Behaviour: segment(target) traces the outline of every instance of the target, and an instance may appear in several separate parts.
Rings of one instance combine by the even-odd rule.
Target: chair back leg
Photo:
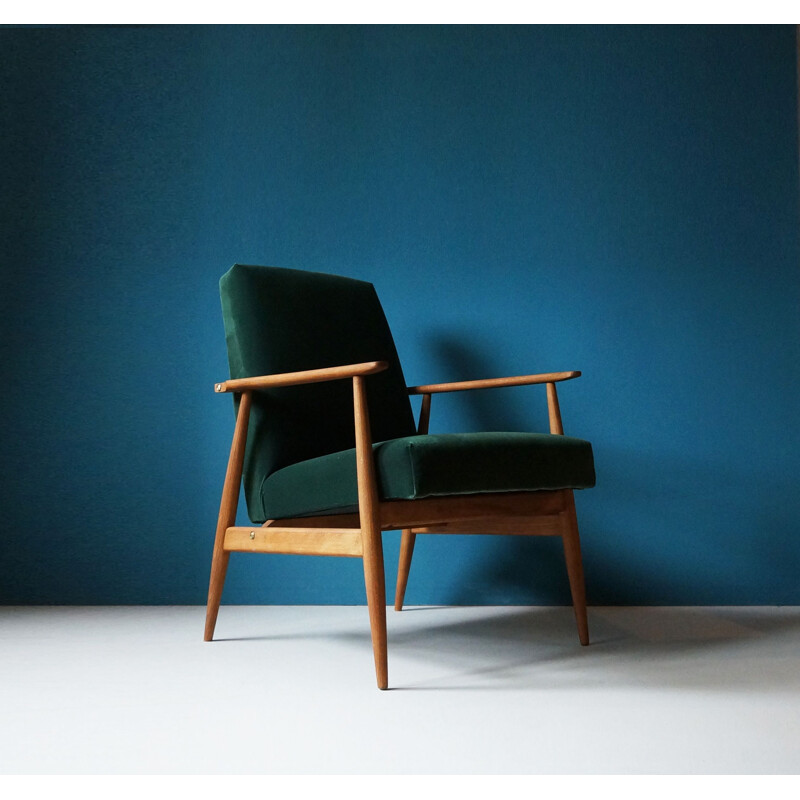
[[[397,611],[401,611],[403,607],[405,594],[411,565],[416,536],[411,530],[402,530],[398,569],[394,608]]]
[[[562,537],[566,564],[575,615],[578,628],[580,643],[585,646],[589,644],[589,637],[584,575],[583,570],[578,527],[574,499],[574,494],[572,490],[565,490],[566,507],[563,518],[564,524]]]
[[[397,612],[402,610],[411,564],[416,536],[411,530],[402,530],[401,545],[399,559],[394,608]],[[428,434],[431,408],[431,393],[425,393],[422,398],[417,430],[418,435]]]

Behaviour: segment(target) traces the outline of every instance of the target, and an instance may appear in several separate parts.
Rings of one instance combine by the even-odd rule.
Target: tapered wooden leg
[[[222,494],[215,537],[208,597],[204,641],[212,641],[218,613],[230,554],[223,547],[226,529],[235,523],[239,494],[239,489],[242,476],[243,462],[252,396],[250,392],[245,392],[241,396]]]
[[[580,641],[584,646],[589,644],[589,637],[584,578],[578,529],[573,492],[569,490],[565,492],[567,504],[565,515],[566,523],[564,532],[562,536],[567,570]]]
[[[207,609],[204,638],[205,641],[211,641],[213,637],[223,589],[230,554],[224,550],[219,553],[214,553],[212,564],[207,605]]]
[[[402,530],[398,570],[395,599],[395,611],[401,611],[403,606],[415,542],[416,534],[409,530]]]
[[[379,504],[364,380],[358,376],[353,378],[357,476],[360,522],[362,539],[364,571],[377,683],[379,689],[388,689],[388,672],[385,577]]]
[[[362,533],[364,553],[363,558],[367,599],[369,614],[377,683],[379,689],[386,689],[388,685],[388,661],[385,576],[381,533],[379,529],[375,531],[366,531]]]
[[[398,567],[398,572],[394,607],[396,611],[401,611],[403,606],[414,548],[416,536],[411,530],[402,530],[401,544]],[[431,402],[431,394],[423,394],[417,431],[421,435],[427,434],[429,425]]]

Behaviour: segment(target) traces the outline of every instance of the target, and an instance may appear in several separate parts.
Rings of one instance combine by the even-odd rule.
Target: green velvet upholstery
[[[339,276],[279,268],[235,265],[219,280],[231,379],[374,361],[388,361],[388,370],[365,378],[380,497],[384,499],[409,499],[432,496],[592,487],[595,479],[590,443],[569,437],[526,433],[478,433],[417,436],[397,350],[373,285]],[[354,510],[357,500],[352,383],[351,379],[254,391],[243,470],[243,481],[249,516],[255,524],[271,519]]]
[[[389,369],[366,379],[367,399],[374,442],[413,435],[415,427],[406,385],[389,327],[372,284],[338,276],[281,268],[234,265],[219,281],[231,379],[375,361],[388,361]],[[347,379],[307,385],[275,388],[254,393],[244,462],[243,481],[249,516],[254,523],[268,518],[262,503],[261,485],[275,471],[295,463],[355,447],[352,381]]]
[[[384,500],[497,492],[591,488],[595,482],[592,448],[588,441],[545,433],[484,433],[415,435],[372,445],[380,498]],[[354,448],[349,450],[301,462],[279,470],[267,478],[262,489],[262,505],[269,518],[295,517],[316,513],[354,511],[357,505],[356,460]]]

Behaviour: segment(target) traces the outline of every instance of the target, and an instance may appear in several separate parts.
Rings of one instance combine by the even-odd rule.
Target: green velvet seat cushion
[[[589,488],[596,484],[591,443],[580,439],[550,434],[490,432],[482,433],[413,435],[374,444],[373,449],[380,497],[384,500],[467,494]],[[261,504],[267,518],[272,519],[351,511],[357,507],[357,486],[355,449],[350,449],[300,462],[276,471],[266,478],[261,487]]]

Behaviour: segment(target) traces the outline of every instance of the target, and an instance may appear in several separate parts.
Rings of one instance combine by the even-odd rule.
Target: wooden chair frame
[[[402,530],[402,535],[394,609],[402,609],[416,535],[422,533],[496,534],[561,536],[580,642],[588,646],[589,638],[580,542],[572,490],[503,493],[381,501],[378,495],[364,379],[387,368],[387,362],[369,362],[359,364],[231,380],[214,385],[217,393],[235,392],[240,401],[223,489],[214,544],[205,629],[205,641],[213,638],[230,552],[255,552],[360,557],[363,561],[377,683],[380,690],[388,688],[385,575],[381,531]],[[351,378],[353,386],[358,495],[358,513],[266,521],[262,526],[235,526],[252,393],[260,389]],[[546,384],[550,434],[564,434],[555,384],[581,375],[575,371],[408,387],[408,394],[423,396],[417,433],[427,434],[433,393],[536,384]]]

